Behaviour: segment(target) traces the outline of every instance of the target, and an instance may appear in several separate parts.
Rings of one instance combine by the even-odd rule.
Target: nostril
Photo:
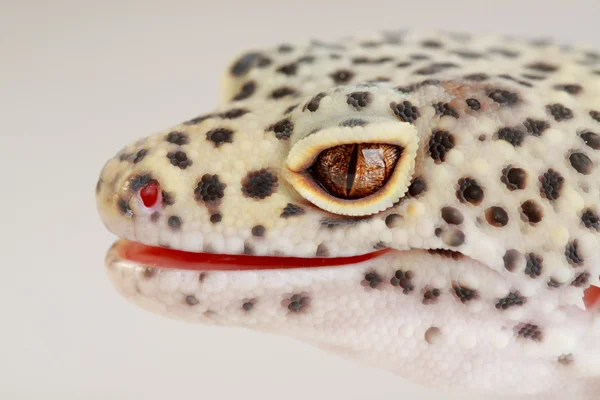
[[[139,192],[139,196],[143,204],[146,208],[151,209],[155,207],[159,201],[160,193],[160,187],[158,182],[153,181],[148,184],[142,188],[141,188]]]

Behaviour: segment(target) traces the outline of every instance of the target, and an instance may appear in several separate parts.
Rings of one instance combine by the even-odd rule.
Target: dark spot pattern
[[[256,90],[256,83],[252,81],[249,81],[244,84],[241,88],[239,92],[234,96],[232,100],[235,101],[241,101],[246,99],[252,96]]]
[[[257,225],[253,227],[251,231],[252,235],[256,237],[261,237],[265,235],[266,229],[263,225]]]
[[[394,114],[402,121],[410,123],[414,122],[419,118],[420,114],[418,108],[408,101],[404,101],[401,103],[390,102],[390,107]]]
[[[600,122],[600,111],[597,111],[593,110],[589,112],[589,114],[592,118],[594,120],[597,122]]]
[[[597,134],[593,132],[589,131],[584,131],[580,133],[581,140],[582,139],[587,146],[595,150],[600,150],[600,136]]]
[[[275,192],[278,185],[278,177],[272,173],[268,169],[264,168],[259,170],[249,172],[242,180],[242,192],[245,196],[257,199],[263,199],[271,195]]]
[[[308,307],[310,303],[310,298],[306,296],[300,295],[302,294],[295,294],[290,297],[290,298],[287,305],[288,310],[292,312],[299,312]]]
[[[233,137],[234,131],[226,128],[217,128],[207,132],[206,135],[207,140],[212,141],[217,148],[225,143],[233,143]]]
[[[187,134],[177,131],[171,131],[165,138],[166,141],[173,144],[180,145],[180,146],[188,144],[190,140]]]
[[[192,160],[188,158],[185,152],[181,151],[174,151],[176,152],[171,152],[167,153],[167,157],[172,165],[177,167],[181,169],[185,169],[193,164]]]
[[[565,256],[569,264],[575,267],[579,267],[584,261],[580,254],[577,240],[574,240],[566,245],[565,252]]]
[[[220,114],[219,116],[224,119],[236,119],[241,117],[249,113],[249,110],[241,108],[234,108]]]
[[[146,149],[140,149],[136,154],[134,160],[133,158],[133,163],[136,164],[140,162],[144,159],[148,152],[148,150]]]
[[[541,184],[541,195],[547,199],[551,201],[557,200],[560,197],[564,183],[564,179],[561,174],[553,169],[550,169],[538,178]]]
[[[503,227],[507,225],[509,221],[508,213],[501,207],[496,206],[492,206],[486,210],[485,214],[486,220],[491,226],[498,227]]]
[[[517,291],[511,292],[505,297],[501,299],[496,303],[495,307],[500,310],[505,310],[511,307],[516,306],[523,306],[526,302],[526,298]]]
[[[561,84],[553,86],[555,87],[553,88],[558,91],[563,91],[569,94],[574,95],[578,95],[583,89],[584,88],[580,85],[576,84]]]
[[[489,92],[488,97],[497,103],[503,106],[512,106],[516,105],[519,101],[519,97],[516,93],[505,90],[497,89]]]
[[[298,64],[294,63],[291,63],[283,65],[275,70],[278,72],[288,76],[292,76],[296,75],[298,67]]]
[[[202,201],[206,203],[214,202],[223,198],[224,194],[224,189],[226,188],[226,184],[220,182],[218,175],[204,174],[201,179],[197,184],[197,186],[194,191],[195,199],[198,201]]]
[[[481,82],[489,79],[489,77],[487,74],[483,73],[475,73],[467,75],[466,75],[463,77],[465,80],[477,82]]]
[[[388,228],[394,228],[399,227],[402,221],[402,216],[396,213],[388,215],[385,219],[385,223]]]
[[[288,140],[292,133],[293,133],[294,125],[293,121],[289,117],[276,123],[270,127],[270,130],[274,132],[277,139],[282,140]]]
[[[427,191],[427,185],[423,178],[421,177],[415,177],[411,182],[411,183],[408,189],[408,194],[412,197],[414,198]]]
[[[127,217],[131,217],[133,216],[133,212],[130,207],[128,202],[122,198],[119,198],[117,202],[117,206],[119,210],[123,215]]]
[[[478,294],[476,290],[470,289],[466,287],[462,286],[457,283],[453,283],[452,287],[458,299],[464,304],[478,297]]]
[[[538,342],[542,341],[542,332],[538,325],[528,323],[518,327],[517,336],[520,337]]]
[[[582,272],[576,275],[574,279],[571,284],[571,286],[578,287],[585,287],[589,286],[591,275],[590,273],[586,271],[587,272]]]
[[[472,110],[477,111],[481,109],[481,105],[479,101],[473,98],[470,98],[466,100],[466,103]]]
[[[573,354],[569,353],[570,354],[564,354],[558,357],[558,363],[564,366],[568,366],[574,363],[574,358]]]
[[[572,119],[574,115],[572,110],[559,103],[551,104],[546,106],[546,110],[554,117],[555,121],[559,122]]]
[[[367,107],[373,100],[373,95],[369,92],[354,92],[349,94],[347,100],[347,104],[353,107],[357,110],[361,110],[363,108]]]
[[[589,208],[582,213],[581,220],[585,227],[589,229],[592,229],[596,231],[600,231],[600,216],[593,210]]]
[[[242,55],[232,66],[230,70],[231,74],[237,77],[242,76],[249,72],[252,68],[257,67],[265,67],[271,64],[271,60],[265,56],[257,52],[249,52],[249,53]]]
[[[281,87],[276,89],[271,92],[271,98],[276,99],[280,99],[284,97],[298,96],[298,92],[294,89],[289,87]]]
[[[499,130],[496,134],[497,139],[504,140],[509,143],[515,147],[521,146],[523,141],[525,137],[525,133],[521,130],[517,128],[511,127],[504,127]]]
[[[383,280],[381,276],[375,272],[370,272],[365,275],[364,279],[367,285],[372,288],[374,289],[381,284]]]
[[[199,302],[196,297],[192,295],[189,295],[185,297],[185,301],[188,305],[193,306],[194,306],[200,303]]]
[[[473,179],[468,177],[463,177],[458,182],[458,189],[456,192],[456,197],[463,203],[467,202],[474,205],[479,205],[484,197],[484,191],[477,181]]]
[[[581,174],[588,175],[592,173],[593,169],[593,163],[591,159],[585,154],[580,152],[574,152],[569,155],[569,160],[571,165],[577,172]]]
[[[289,106],[284,112],[283,114],[286,115],[294,111],[299,105],[300,104],[296,104]]]
[[[210,221],[212,224],[216,224],[222,221],[222,215],[219,213],[215,213],[210,216]]]
[[[392,278],[391,278],[390,282],[392,286],[399,287],[403,290],[403,293],[407,295],[414,290],[414,287],[411,280],[414,278],[414,272],[410,271],[397,270]]]
[[[466,235],[462,230],[454,228],[450,228],[441,232],[441,238],[444,243],[448,246],[456,247],[462,245],[466,239]]]
[[[423,298],[422,303],[426,305],[431,304],[433,304],[441,294],[440,290],[436,288],[437,289],[426,290],[423,295]]]
[[[369,123],[368,122],[364,120],[356,118],[352,118],[344,121],[340,123],[340,127],[355,127],[359,126],[361,127],[365,126]]]
[[[346,70],[338,70],[331,74],[330,76],[336,84],[343,84],[347,83],[353,79],[354,75],[353,71]]]
[[[515,249],[511,249],[506,251],[503,257],[504,266],[507,271],[513,272],[517,266],[518,260],[520,259],[521,253]]]
[[[247,301],[242,304],[242,309],[245,311],[251,311],[254,307],[254,302],[252,301]]]
[[[462,213],[458,209],[448,206],[446,206],[441,209],[441,214],[442,218],[446,223],[454,225],[459,225],[463,223],[464,217]]]
[[[433,63],[426,67],[420,68],[415,71],[415,74],[422,75],[431,75],[439,73],[449,69],[458,67],[459,66],[453,63]]]
[[[151,175],[147,174],[142,174],[138,175],[135,175],[130,178],[128,182],[130,190],[134,192],[136,192],[143,188],[151,183],[155,183],[156,182],[152,177]]]
[[[542,135],[542,133],[550,127],[549,123],[545,121],[541,120],[536,120],[529,118],[522,124],[526,127],[527,132],[534,136],[538,137]]]
[[[167,221],[167,222],[169,226],[170,227],[174,229],[179,229],[181,226],[182,222],[179,216],[170,216]]]
[[[326,95],[326,93],[322,92],[315,96],[304,106],[303,111],[307,110],[311,112],[315,112],[319,109],[320,102]]]
[[[544,62],[535,62],[525,66],[529,69],[534,70],[540,72],[547,73],[554,72],[558,70],[558,67],[554,65]]]
[[[540,276],[543,270],[543,257],[539,255],[532,253],[528,253],[526,256],[526,263],[525,274],[532,278],[536,278]]]
[[[284,208],[281,214],[280,215],[281,218],[288,218],[293,216],[297,216],[305,213],[305,210],[301,207],[297,205],[290,203],[288,203]]]
[[[446,116],[451,116],[458,119],[460,117],[459,116],[458,112],[447,103],[438,102],[438,103],[433,105],[437,115]]]
[[[527,175],[526,171],[521,168],[516,167],[509,165],[502,170],[501,180],[506,186],[510,191],[519,190],[525,189],[527,180]]]
[[[462,259],[460,258],[465,257],[459,252],[446,249],[436,248],[438,249],[428,249],[427,252],[432,255],[436,255],[441,256],[445,258],[452,259],[456,261]]]
[[[543,209],[538,203],[533,200],[527,200],[521,204],[521,212],[523,219],[527,222],[534,224],[541,222],[543,218],[544,212],[543,214]]]
[[[430,155],[437,163],[444,162],[447,154],[454,146],[455,142],[454,137],[450,132],[442,130],[434,131],[429,140],[428,150]]]

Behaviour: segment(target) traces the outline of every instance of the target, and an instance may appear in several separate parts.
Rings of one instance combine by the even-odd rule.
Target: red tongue
[[[141,264],[154,267],[205,271],[210,270],[250,270],[304,268],[338,266],[359,263],[379,256],[391,250],[385,249],[363,255],[349,257],[327,258],[320,257],[310,258],[233,255],[202,253],[194,253],[149,246],[129,241],[119,241],[116,248],[120,257]]]

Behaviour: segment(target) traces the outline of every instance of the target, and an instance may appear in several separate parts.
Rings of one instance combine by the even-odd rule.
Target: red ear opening
[[[599,305],[600,301],[600,287],[592,286],[590,286],[584,293],[584,301],[587,309],[591,309]]]
[[[145,207],[150,209],[156,206],[159,200],[160,190],[160,185],[156,182],[152,182],[140,189],[139,195]]]

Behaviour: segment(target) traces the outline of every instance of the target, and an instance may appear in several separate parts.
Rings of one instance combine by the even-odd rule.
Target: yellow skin
[[[472,36],[437,33],[387,33],[331,43],[309,42],[244,53],[234,60],[224,76],[220,104],[216,110],[130,144],[104,165],[97,188],[98,209],[105,225],[122,239],[107,253],[107,269],[119,292],[146,309],[171,317],[206,323],[228,324],[293,336],[339,354],[384,368],[432,387],[544,397],[594,399],[600,385],[600,319],[591,301],[600,273],[598,258],[600,131],[600,56],[590,51],[489,36]],[[345,144],[393,145],[401,151],[389,179],[366,196],[350,199],[337,196],[313,173],[322,153]],[[229,260],[229,270],[207,264],[208,254],[248,255]],[[357,156],[383,168],[382,152],[360,152]],[[142,258],[134,253],[158,247],[180,250]],[[346,162],[337,161],[324,170],[349,170]],[[148,192],[159,189],[155,203]],[[354,181],[373,182],[359,174]],[[173,256],[189,260],[184,264],[175,262]],[[314,268],[315,256],[324,266]]]

